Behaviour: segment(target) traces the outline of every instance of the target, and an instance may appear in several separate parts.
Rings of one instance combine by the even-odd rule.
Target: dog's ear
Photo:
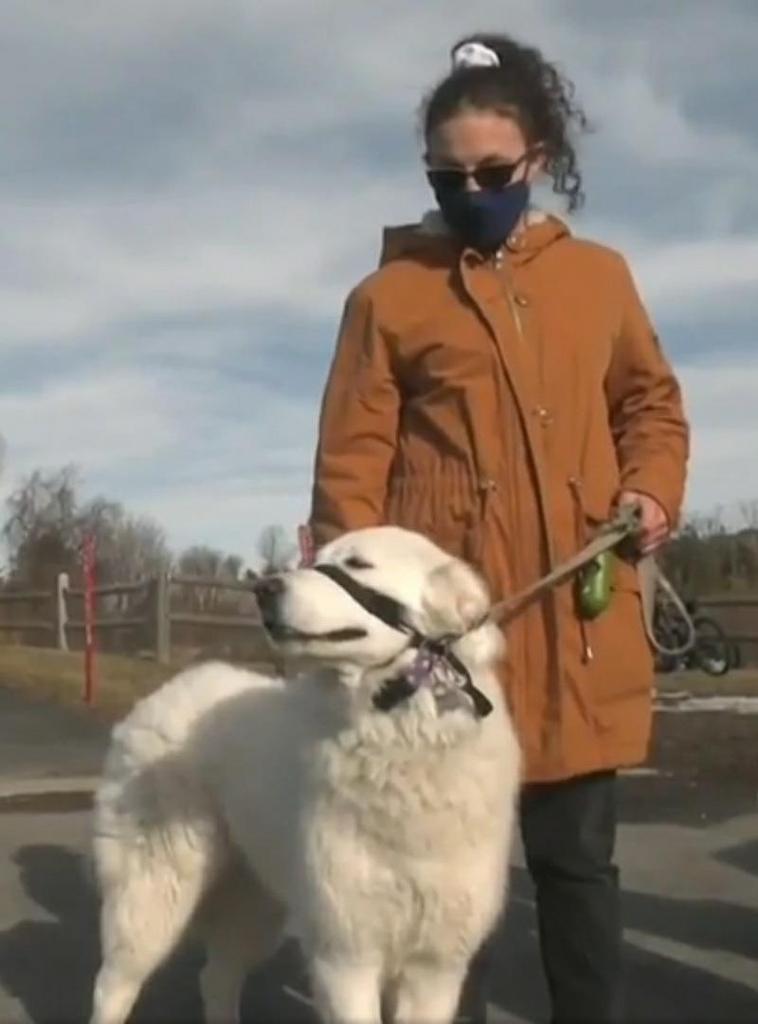
[[[466,563],[452,558],[432,573],[427,582],[423,597],[424,631],[428,636],[461,635],[477,625],[487,613],[490,602],[488,591],[482,579]]]

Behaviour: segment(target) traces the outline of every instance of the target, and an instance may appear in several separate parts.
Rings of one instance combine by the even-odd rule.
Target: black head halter
[[[485,718],[493,709],[491,702],[473,683],[470,672],[451,648],[457,637],[452,636],[435,639],[425,638],[411,623],[405,606],[391,597],[361,583],[340,567],[328,564],[317,564],[310,567],[325,576],[341,588],[367,612],[391,628],[409,636],[408,648],[417,649],[419,654],[414,665],[409,672],[386,681],[382,688],[372,699],[377,709],[389,711],[415,693],[434,668],[435,664],[441,663],[451,670],[453,675],[461,680],[460,688],[471,700],[477,715]]]

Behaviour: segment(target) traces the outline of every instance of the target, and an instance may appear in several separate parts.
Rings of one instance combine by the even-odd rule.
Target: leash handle
[[[602,525],[595,536],[577,553],[559,564],[548,573],[518,593],[499,602],[491,608],[490,617],[496,621],[506,624],[523,611],[535,598],[572,578],[582,568],[599,556],[617,547],[618,544],[638,530],[640,514],[637,506],[625,506],[618,510],[614,517]]]
[[[644,627],[648,641],[659,654],[670,657],[680,657],[692,649],[697,638],[693,620],[684,603],[670,582],[661,571],[652,555],[646,555],[638,561],[637,568],[640,579],[640,590]],[[615,549],[639,533],[641,519],[641,507],[635,503],[619,507],[612,518],[602,525],[596,534],[581,550],[521,591],[495,604],[490,611],[490,619],[505,626],[524,611],[537,597],[574,577],[580,570],[600,556]],[[654,624],[656,597],[659,589],[663,591],[676,609],[686,627],[687,639],[675,648],[668,648],[659,642],[655,635]]]
[[[678,658],[690,652],[696,643],[696,628],[693,619],[686,606],[674,587],[657,565],[653,557],[649,556],[640,562],[638,569],[640,576],[642,606],[646,634],[650,643],[657,652],[665,657]],[[686,629],[686,638],[680,645],[670,648],[660,643],[655,635],[654,624],[657,592],[662,590],[675,608]]]

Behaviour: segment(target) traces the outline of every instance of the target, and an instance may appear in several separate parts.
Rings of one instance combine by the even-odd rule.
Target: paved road
[[[643,777],[626,783],[627,820],[621,829],[620,856],[625,882],[629,1020],[643,1022],[758,1021],[758,816],[747,802],[736,807],[733,794],[680,792],[676,825],[660,819],[656,777]],[[90,987],[97,956],[95,904],[80,861],[87,842],[88,812],[76,806],[77,797],[65,797],[69,809],[38,804],[21,811],[0,806],[0,1024],[80,1024],[87,1019]],[[80,716],[29,704],[0,690],[0,777],[79,774],[97,768],[106,732]],[[546,1006],[538,957],[531,887],[517,857],[510,908],[499,942],[499,961],[491,992],[493,1019],[545,1020]],[[194,1024],[198,1019],[197,972],[199,952],[187,947],[148,988],[134,1017],[141,1022]],[[300,967],[290,950],[265,971],[249,980],[244,1005],[245,1020],[309,1022],[308,1007],[291,994],[303,989]]]
[[[96,774],[99,769],[110,729],[88,709],[59,705],[46,701],[37,701],[0,684],[0,779],[8,780]]]

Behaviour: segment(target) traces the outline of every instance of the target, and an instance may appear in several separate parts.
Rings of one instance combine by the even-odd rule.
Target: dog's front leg
[[[311,962],[310,969],[314,999],[318,1013],[325,1024],[381,1024],[380,997],[380,980],[381,970],[379,965],[352,963],[340,960],[315,957]]]
[[[439,965],[411,960],[405,966],[402,973],[392,986],[387,999],[387,1024],[453,1024],[457,1013],[461,993],[467,970],[466,965]]]

